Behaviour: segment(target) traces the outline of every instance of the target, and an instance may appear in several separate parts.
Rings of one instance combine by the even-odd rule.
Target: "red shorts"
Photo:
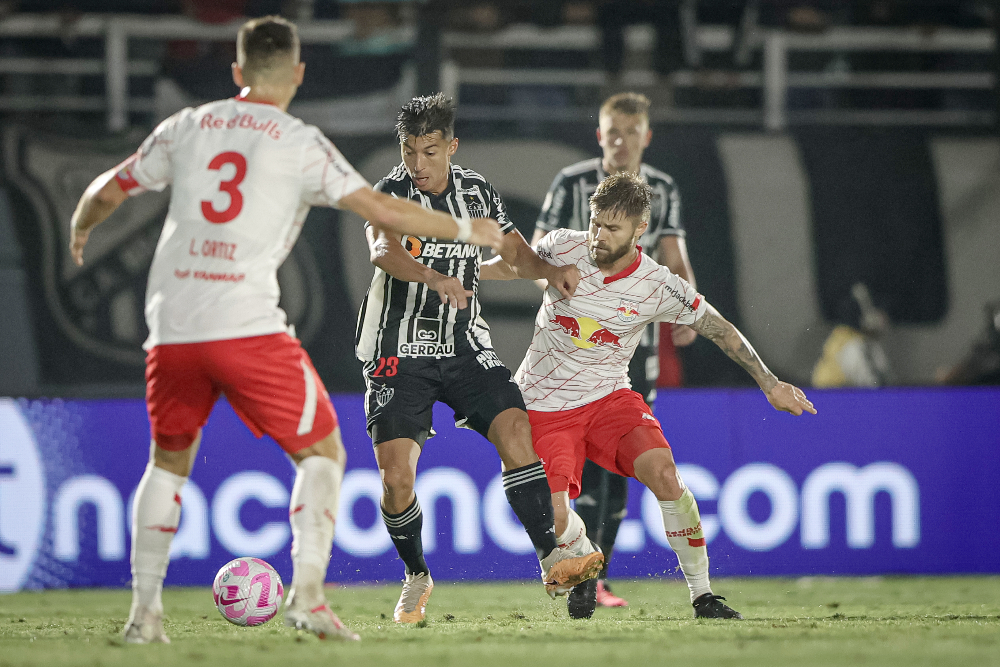
[[[332,433],[338,422],[326,389],[298,340],[284,333],[270,335],[203,342],[159,345],[148,351],[146,363],[146,399],[153,438],[159,447],[171,451],[180,451],[188,448],[205,423],[219,395],[224,394],[233,409],[256,436],[271,435],[286,452],[295,452],[312,445]]]
[[[622,389],[592,403],[570,410],[554,412],[528,411],[534,448],[543,463],[552,493],[567,491],[572,499],[580,495],[581,475],[586,458],[608,470],[623,476],[634,477],[634,461],[640,455],[652,449],[669,447],[660,425],[640,395],[632,390]],[[623,443],[622,438],[637,428],[643,428],[647,437],[629,439]]]

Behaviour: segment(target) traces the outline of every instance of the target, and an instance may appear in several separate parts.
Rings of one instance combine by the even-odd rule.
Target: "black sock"
[[[575,510],[584,522],[588,538],[601,545],[601,532],[606,503],[607,489],[607,484],[606,480],[610,473],[588,459],[585,461],[581,476],[581,490],[580,495],[575,502]]]
[[[554,524],[554,513],[551,500],[551,492],[541,461],[502,473],[503,483],[508,502],[529,536],[540,560],[549,555],[557,546]]]
[[[603,521],[599,533],[598,542],[605,556],[605,564],[599,577],[603,579],[607,577],[607,571],[621,523],[627,514],[628,486],[628,478],[608,472],[605,502],[603,506]]]
[[[422,512],[418,501],[415,496],[413,503],[400,514],[389,514],[382,506],[381,511],[382,517],[399,556],[405,565],[407,574],[424,573],[430,573],[424,558],[421,538],[422,522]]]

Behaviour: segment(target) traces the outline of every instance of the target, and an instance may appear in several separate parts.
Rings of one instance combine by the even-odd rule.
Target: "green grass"
[[[628,609],[599,609],[591,621],[568,620],[563,599],[551,603],[537,583],[494,584],[438,583],[429,606],[426,627],[397,627],[390,621],[398,586],[352,586],[329,590],[331,605],[363,639],[358,645],[323,642],[283,627],[280,616],[265,626],[250,629],[231,626],[216,612],[208,589],[168,589],[164,594],[171,645],[124,646],[119,634],[129,602],[127,590],[78,590],[19,593],[0,597],[0,667],[19,665],[233,665],[299,665],[409,667],[416,665],[530,666],[611,665],[816,665],[1000,665],[1000,577],[939,577],[931,578],[883,578],[731,579],[714,581],[714,588],[747,617],[743,622],[693,620],[683,583],[653,579],[615,582],[615,591],[631,601]]]

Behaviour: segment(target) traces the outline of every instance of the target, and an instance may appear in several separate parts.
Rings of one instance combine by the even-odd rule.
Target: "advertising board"
[[[812,391],[820,415],[796,418],[773,411],[759,392],[746,390],[661,390],[656,409],[684,478],[699,502],[714,576],[874,575],[878,574],[1000,572],[1000,494],[1000,389],[900,389],[875,391]],[[149,426],[142,400],[83,401],[0,399],[0,590],[74,586],[123,586],[129,583],[129,532],[131,500],[148,458]],[[192,477],[184,489],[181,523],[173,543],[167,585],[208,585],[221,565],[237,555],[266,557],[286,578],[291,575],[288,503],[295,470],[272,440],[254,438],[223,400],[209,419]],[[438,435],[426,443],[415,484],[424,512],[424,548],[436,579],[532,579],[539,574],[532,547],[505,500],[496,450],[475,433],[453,427],[451,411],[439,404],[434,415]],[[377,511],[381,484],[365,429],[362,396],[333,396],[348,452],[329,581],[387,581],[402,578],[402,568]],[[633,479],[627,516],[620,531],[610,575],[622,577],[675,576],[676,561],[665,540],[656,499]]]

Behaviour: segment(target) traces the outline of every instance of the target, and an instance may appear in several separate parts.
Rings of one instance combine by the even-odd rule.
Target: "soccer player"
[[[543,461],[551,488],[560,543],[576,553],[588,552],[585,526],[568,501],[580,494],[582,466],[586,458],[617,474],[635,478],[648,487],[659,501],[668,542],[676,554],[690,591],[695,617],[743,618],[713,593],[709,583],[707,550],[696,501],[679,476],[672,453],[659,424],[641,395],[629,389],[628,365],[646,326],[656,320],[687,325],[713,342],[751,374],[774,407],[798,415],[816,410],[800,389],[776,379],[741,333],[685,281],[643,254],[636,245],[648,227],[652,201],[651,188],[635,173],[618,173],[603,180],[590,200],[591,221],[588,232],[559,229],[547,235],[537,246],[538,254],[559,266],[577,266],[582,278],[571,300],[548,288],[538,314],[533,339],[516,377],[528,407],[535,449]],[[596,600],[590,599],[590,607],[570,607],[570,614],[579,619],[592,616]]]
[[[647,229],[638,242],[644,252],[695,287],[695,278],[686,248],[685,231],[681,224],[679,191],[670,176],[641,161],[652,137],[649,121],[650,102],[644,95],[626,92],[609,97],[600,107],[597,139],[604,156],[576,163],[565,168],[558,174],[549,190],[538,218],[532,242],[533,247],[547,232],[562,228],[586,231],[590,222],[589,198],[606,175],[622,172],[636,173],[649,185],[653,193],[652,208]],[[607,580],[607,573],[619,527],[626,514],[629,484],[626,478],[609,472],[588,460],[584,466],[580,496],[575,503],[589,533],[598,542],[605,556],[605,565],[598,579],[585,582],[569,596],[568,603],[573,607],[578,597],[596,596],[598,606],[628,606],[625,600],[613,594]],[[659,362],[658,353],[659,331],[655,324],[646,328],[630,364],[629,376],[633,390],[641,394],[650,406],[655,399]],[[671,339],[676,348],[688,345],[698,336],[689,326],[672,326]],[[676,352],[670,350],[663,353],[673,355],[676,363]]]
[[[241,90],[238,97],[180,111],[160,124],[131,158],[94,179],[83,195],[72,218],[70,251],[79,265],[91,230],[131,196],[172,185],[169,209],[149,274],[145,312],[147,324],[147,402],[152,434],[150,461],[136,492],[132,533],[133,600],[124,638],[131,643],[168,642],[163,630],[161,590],[180,513],[180,491],[192,469],[203,426],[221,392],[255,435],[271,435],[294,461],[297,473],[291,497],[293,579],[285,614],[286,624],[310,631],[322,638],[357,639],[328,608],[323,591],[346,456],[335,413],[323,384],[298,341],[289,334],[284,312],[280,309],[277,270],[295,242],[312,204],[349,209],[387,229],[499,245],[497,222],[456,218],[375,192],[319,130],[285,113],[305,75],[295,26],[279,17],[267,17],[247,22],[239,31],[232,79]]]
[[[432,407],[439,399],[455,411],[456,424],[473,429],[495,445],[503,465],[503,482],[508,501],[534,544],[548,593],[554,595],[598,574],[604,558],[596,551],[574,557],[557,547],[549,489],[543,467],[532,447],[529,421],[519,389],[493,349],[477,296],[481,255],[480,248],[427,235],[405,237],[373,220],[367,230],[372,262],[377,268],[358,319],[357,356],[365,364],[367,425],[383,481],[382,517],[405,568],[404,586],[393,616],[396,623],[416,623],[423,619],[433,583],[421,544],[422,512],[414,491],[417,462],[426,439],[432,435]],[[460,143],[454,135],[455,109],[451,100],[440,94],[415,98],[402,107],[396,127],[403,161],[375,186],[378,191],[459,217],[495,217],[505,235],[498,249],[513,276],[545,280],[565,298],[570,298],[580,277],[575,266],[554,267],[537,256],[507,217],[502,198],[480,174],[450,162]]]

